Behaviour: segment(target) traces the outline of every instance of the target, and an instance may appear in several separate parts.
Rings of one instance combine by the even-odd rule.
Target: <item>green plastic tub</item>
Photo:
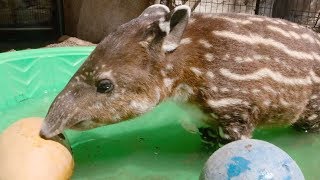
[[[151,112],[136,119],[83,132],[70,131],[66,132],[72,146],[76,164],[73,179],[104,180],[108,179],[115,180],[121,179],[156,180],[194,180],[198,178],[203,165],[211,154],[201,144],[199,136],[185,130],[181,122],[192,119],[197,119],[196,113],[188,113],[171,102],[166,102],[161,104]],[[52,100],[68,81],[73,74],[95,47],[73,47],[71,48],[53,48],[4,53],[0,54],[0,133],[12,123],[19,119],[32,116],[44,117]],[[320,135],[296,132],[288,127],[284,129],[265,129],[256,130],[254,138],[265,140],[278,146],[287,152],[300,166],[307,180],[320,180]]]

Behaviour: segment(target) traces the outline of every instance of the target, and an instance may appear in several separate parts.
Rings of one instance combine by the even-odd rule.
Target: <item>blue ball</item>
[[[304,180],[303,174],[294,160],[285,152],[276,146],[265,141],[250,139],[242,140],[235,141],[224,146],[211,155],[204,167],[200,177],[201,180],[272,180]]]

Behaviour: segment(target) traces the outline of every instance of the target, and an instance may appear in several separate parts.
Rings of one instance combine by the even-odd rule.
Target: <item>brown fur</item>
[[[258,16],[239,14],[229,14],[207,15],[195,14],[190,18],[188,26],[184,29],[184,21],[189,19],[182,15],[188,11],[175,10],[169,14],[163,8],[150,7],[141,16],[123,25],[101,42],[59,95],[51,107],[44,123],[41,133],[48,137],[55,135],[67,128],[71,128],[83,130],[127,120],[142,114],[150,110],[162,101],[169,98],[198,106],[209,118],[204,120],[209,126],[219,125],[223,132],[223,139],[234,140],[245,138],[250,138],[255,127],[269,125],[290,125],[296,123],[299,128],[317,130],[320,112],[317,105],[320,100],[319,87],[317,78],[320,73],[318,57],[312,53],[320,54],[319,36],[305,28],[287,21]],[[109,72],[108,77],[114,82],[115,88],[110,94],[96,93],[96,84],[99,80],[99,74]],[[178,22],[176,26],[172,25],[170,32],[167,35],[161,25],[162,20],[170,21],[170,17],[172,22]],[[163,44],[175,45],[175,39],[181,40],[181,44],[172,50],[165,50]],[[226,70],[234,74],[242,80],[232,78],[226,74]],[[180,30],[184,31],[183,36],[179,36]],[[230,37],[226,37],[229,33],[235,33]],[[258,41],[260,37],[260,43],[248,43]],[[219,35],[219,31],[226,34]],[[310,75],[311,70],[314,74]]]

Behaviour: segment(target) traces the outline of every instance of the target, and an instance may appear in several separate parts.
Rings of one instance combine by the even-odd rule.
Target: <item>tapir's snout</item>
[[[63,132],[67,129],[81,130],[85,130],[94,128],[103,125],[102,123],[98,122],[99,118],[103,116],[98,113],[104,111],[99,109],[101,103],[97,105],[94,99],[95,95],[92,95],[92,91],[90,87],[76,86],[72,88],[68,85],[55,99],[51,105],[45,118],[42,124],[40,132],[40,136],[47,138],[51,138]]]
[[[51,138],[63,132],[67,127],[65,122],[69,121],[67,118],[62,116],[64,112],[60,112],[66,110],[61,109],[57,111],[57,110],[52,110],[52,107],[49,111],[42,124],[40,132],[40,136],[46,138]]]
[[[76,105],[75,98],[70,92],[61,92],[56,98],[51,105],[45,118],[42,124],[40,132],[40,136],[41,136],[45,138],[51,138],[61,133],[71,125],[77,122],[73,122],[74,116],[78,113],[79,109]]]
[[[61,133],[65,130],[65,128],[62,123],[63,121],[60,119],[54,119],[47,116],[44,120],[41,127],[40,132],[40,136],[46,139],[49,139]]]

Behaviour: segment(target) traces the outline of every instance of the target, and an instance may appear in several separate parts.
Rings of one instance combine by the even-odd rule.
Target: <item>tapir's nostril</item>
[[[47,140],[48,138],[45,136],[43,131],[41,129],[39,134],[40,136],[40,137]]]
[[[59,137],[64,140],[66,139],[64,135],[61,133],[57,135],[59,136]]]

